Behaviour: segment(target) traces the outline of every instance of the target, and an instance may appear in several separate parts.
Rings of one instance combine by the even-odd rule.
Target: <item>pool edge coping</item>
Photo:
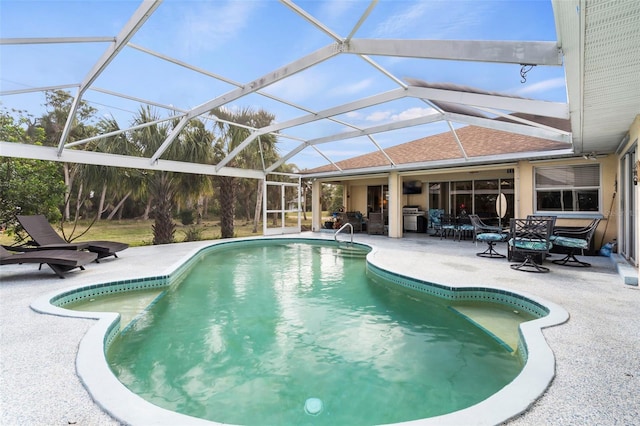
[[[50,292],[36,299],[30,306],[36,312],[58,316],[97,320],[81,339],[76,357],[76,374],[92,399],[101,409],[119,421],[129,424],[171,425],[175,424],[192,425],[223,425],[217,422],[179,413],[160,407],[145,400],[132,392],[122,384],[108,366],[105,350],[105,341],[115,326],[119,326],[119,314],[104,312],[87,312],[73,311],[51,304],[52,300],[63,293],[82,289],[95,284],[86,283]],[[555,357],[542,332],[544,328],[560,325],[569,319],[569,313],[557,304],[527,293],[490,285],[482,285],[487,290],[505,291],[516,294],[540,304],[549,310],[548,315],[521,324],[520,332],[526,345],[528,356],[522,370],[511,382],[490,397],[470,407],[447,414],[394,424],[401,425],[424,425],[497,424],[505,422],[523,413],[544,394],[555,376]],[[196,256],[211,247],[227,243],[260,240],[287,239],[331,242],[327,239],[304,236],[278,236],[237,238],[232,240],[208,241],[200,247],[195,247],[166,268],[165,273],[156,275],[169,277]],[[376,264],[374,255],[366,257],[368,262],[382,270],[389,269]],[[372,243],[357,242],[371,248],[371,254],[375,254],[377,247]],[[446,284],[450,288],[463,289],[468,285]],[[390,271],[409,278],[423,279]]]

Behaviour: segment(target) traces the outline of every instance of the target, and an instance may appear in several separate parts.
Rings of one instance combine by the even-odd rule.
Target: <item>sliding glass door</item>
[[[638,166],[637,143],[622,157],[620,167],[621,172],[620,187],[619,189],[621,194],[620,200],[621,218],[620,230],[621,232],[621,240],[618,247],[620,254],[635,265],[639,265],[636,251],[638,226],[635,212],[638,209],[636,195],[636,186],[638,183]],[[611,211],[606,212],[610,217]]]
[[[385,216],[387,216],[388,202],[389,194],[388,185],[378,185],[374,186],[368,186],[367,191],[367,207],[368,213],[376,213],[381,212]]]
[[[477,214],[484,221],[495,225],[509,223],[509,219],[514,217],[515,192],[513,179],[495,179],[464,180],[447,182],[429,182],[429,209],[442,209],[447,213],[460,217],[466,214]],[[500,195],[504,193],[506,200],[506,214],[500,219],[496,207],[496,201]]]

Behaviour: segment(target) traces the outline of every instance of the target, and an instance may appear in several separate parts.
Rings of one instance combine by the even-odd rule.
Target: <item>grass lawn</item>
[[[88,232],[75,241],[100,240],[109,240],[127,243],[131,246],[138,246],[151,245],[153,240],[152,220],[113,220],[109,221],[103,220],[94,224]],[[176,220],[175,242],[185,242],[186,231],[193,226],[201,231],[201,240],[219,239],[221,234],[219,220],[204,220],[201,225],[193,225],[185,226]],[[253,223],[237,220],[234,227],[235,237],[259,236],[263,233],[262,223],[259,224],[257,233],[252,233]],[[0,245],[11,245],[15,243],[14,238],[3,232],[0,236]],[[81,220],[76,231],[73,235],[77,235],[88,226],[88,222]],[[311,223],[311,216],[309,212],[306,221],[302,221],[303,229],[310,229]],[[287,221],[287,226],[295,226],[297,220],[295,216],[288,216]],[[64,226],[66,236],[70,234],[74,223],[69,223]],[[52,224],[56,230],[58,225]]]

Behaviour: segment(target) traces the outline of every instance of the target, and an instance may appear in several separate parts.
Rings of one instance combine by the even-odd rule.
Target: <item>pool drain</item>
[[[323,405],[322,401],[318,398],[309,398],[305,401],[305,405],[304,408],[306,413],[311,415],[315,415],[319,414],[323,407]]]

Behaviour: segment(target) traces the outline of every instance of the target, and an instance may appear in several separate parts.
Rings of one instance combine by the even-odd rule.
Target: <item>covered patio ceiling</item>
[[[469,15],[444,16],[452,23],[435,32],[427,31],[430,13],[447,14],[442,2],[348,2],[351,20],[336,20],[340,2],[195,2],[155,1],[119,2],[118,11],[131,10],[114,32],[114,21],[102,22],[97,10],[94,17],[77,11],[79,22],[62,23],[59,34],[42,34],[36,18],[13,33],[3,21],[0,53],[2,69],[2,106],[8,109],[25,109],[37,118],[45,91],[65,89],[76,99],[57,147],[44,147],[0,141],[0,155],[5,156],[205,174],[260,178],[285,163],[293,163],[301,171],[365,152],[381,150],[425,135],[455,130],[467,124],[567,143],[565,151],[535,152],[536,157],[615,152],[640,108],[640,1],[559,0],[550,2],[517,2],[548,11],[558,39],[536,40],[538,23],[522,15],[511,24],[503,22],[504,29],[480,28],[478,34],[492,34],[494,39],[456,39],[454,29],[474,25],[464,20],[508,4],[500,2],[465,2]],[[125,132],[141,104],[160,110],[164,121],[177,120],[177,127],[150,158],[114,155],[85,150],[87,140],[69,140],[70,124],[81,99],[99,110],[100,115],[116,118]],[[251,136],[217,164],[183,163],[163,159],[163,154],[190,120],[201,119],[210,127],[219,119],[210,113],[216,107],[264,109],[277,115],[274,125],[251,129]],[[260,135],[277,134],[281,159],[257,171],[227,167],[243,149],[259,149]],[[493,120],[519,113],[571,120],[571,133],[525,120]],[[230,19],[240,27],[229,39],[202,26],[197,16],[212,13],[208,23],[211,28],[225,27]],[[563,100],[534,88],[561,79],[565,83]],[[11,19],[11,9],[25,7],[25,2],[9,1],[2,4],[4,19]],[[29,69],[33,56],[48,67],[44,77]],[[23,74],[7,74],[10,63],[25,63]],[[249,6],[259,10],[241,11],[232,16],[229,8]],[[187,44],[172,42],[180,39],[183,31],[192,32]],[[244,25],[233,20],[246,15],[253,17]],[[422,24],[414,22],[415,14],[422,14]],[[464,165],[468,160],[462,155],[456,164]],[[514,95],[518,83],[525,89]],[[506,69],[512,78],[500,77]],[[90,2],[94,9],[102,4]]]

